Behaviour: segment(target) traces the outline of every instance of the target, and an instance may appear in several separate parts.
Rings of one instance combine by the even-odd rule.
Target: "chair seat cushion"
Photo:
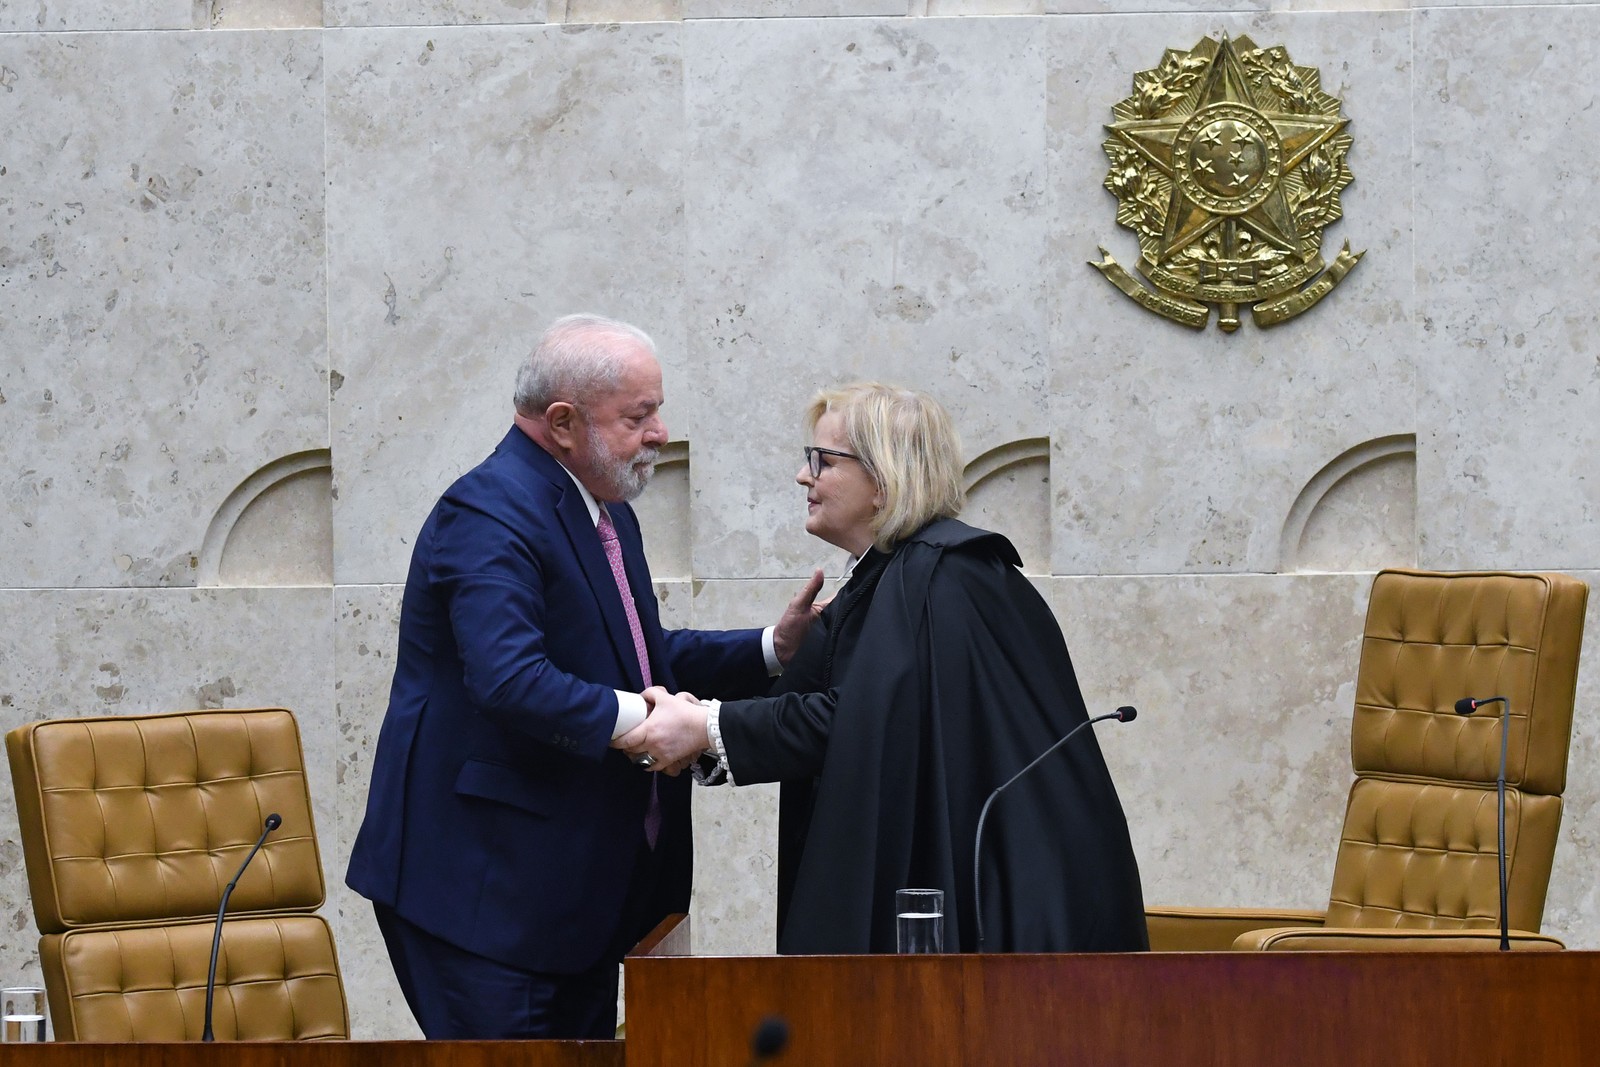
[[[101,1042],[198,1040],[203,1033],[206,984],[214,923],[190,922],[132,929],[80,930],[43,937],[40,948],[57,1039]],[[349,1027],[331,932],[321,916],[285,915],[227,919],[218,958],[212,1027],[218,1040],[347,1039]]]

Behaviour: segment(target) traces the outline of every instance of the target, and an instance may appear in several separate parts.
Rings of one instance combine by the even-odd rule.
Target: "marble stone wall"
[[[355,1034],[414,1037],[366,906],[341,886],[392,669],[398,604],[412,537],[439,491],[505,432],[514,364],[550,317],[587,308],[640,322],[661,344],[673,445],[642,505],[666,619],[710,628],[770,622],[810,567],[844,562],[801,531],[799,408],[818,385],[868,375],[926,387],[954,411],[969,458],[970,518],[1011,534],[1065,629],[1091,707],[1139,706],[1138,724],[1103,731],[1153,903],[1315,906],[1325,903],[1345,791],[1358,636],[1377,567],[1551,569],[1600,578],[1600,362],[1592,291],[1600,247],[1589,212],[1600,191],[1600,109],[1593,105],[1600,4],[1368,0],[456,0],[31,0],[0,5],[0,568],[0,730],[39,718],[207,707],[290,706],[300,718]],[[1101,244],[1128,263],[1137,251],[1105,189],[1104,124],[1139,70],[1220,32],[1284,46],[1345,104],[1355,179],[1326,238],[1367,254],[1322,306],[1275,329],[1192,332],[1142,312],[1088,266]],[[702,952],[770,951],[776,794],[759,787],[700,795],[695,937]],[[1564,824],[1544,924],[1575,946],[1599,949],[1600,677],[1592,654],[1581,678]],[[9,787],[0,791],[0,979],[36,978],[35,937]]]

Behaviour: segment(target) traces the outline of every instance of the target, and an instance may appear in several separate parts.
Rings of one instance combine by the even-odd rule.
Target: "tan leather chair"
[[[1450,573],[1385,570],[1373,582],[1358,673],[1351,750],[1356,779],[1350,791],[1326,910],[1147,908],[1153,950],[1495,950],[1500,943],[1497,789],[1501,745],[1499,704],[1463,718],[1453,711],[1458,698],[1506,696],[1510,703],[1506,781],[1507,910],[1513,949],[1561,949],[1562,942],[1539,933],[1562,809],[1587,585],[1562,574]]]
[[[213,925],[221,894],[260,835],[267,814],[280,813],[283,822],[257,854],[230,897],[217,971],[212,1027],[218,1040],[347,1039],[348,1017],[331,931],[317,914],[325,893],[298,730],[291,713],[279,708],[37,721],[6,735],[52,1023],[57,1039],[100,1042],[197,1040],[201,1037]]]

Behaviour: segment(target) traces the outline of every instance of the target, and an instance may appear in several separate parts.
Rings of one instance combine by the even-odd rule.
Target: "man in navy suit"
[[[688,910],[692,862],[688,775],[644,773],[610,744],[649,713],[641,692],[652,685],[731,697],[759,693],[798,645],[814,615],[815,577],[768,631],[662,631],[632,500],[644,489],[666,436],[661,373],[650,338],[630,325],[593,316],[569,316],[551,325],[518,373],[514,425],[492,455],[446,490],[417,537],[403,598],[395,676],[374,759],[366,815],[352,850],[346,883],[372,901],[407,1002],[428,1038],[607,1038],[615,1035],[618,962],[664,916]]]

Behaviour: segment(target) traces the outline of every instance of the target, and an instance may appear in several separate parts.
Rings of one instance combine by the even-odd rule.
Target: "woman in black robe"
[[[806,414],[814,441],[796,481],[807,489],[807,531],[850,552],[854,562],[845,585],[821,612],[804,644],[767,698],[704,704],[656,688],[646,694],[654,709],[644,725],[613,743],[672,771],[703,749],[716,752],[735,784],[780,781],[778,949],[789,954],[894,952],[896,888],[943,889],[946,951],[978,950],[973,884],[975,833],[980,812],[991,793],[1088,717],[1063,637],[1048,606],[1019,570],[1020,558],[1008,539],[955,520],[963,500],[959,446],[945,411],[925,394],[869,383],[819,394]],[[1122,951],[1148,948],[1139,876],[1124,814],[1091,727],[1002,793],[985,822],[980,880],[985,951]]]

